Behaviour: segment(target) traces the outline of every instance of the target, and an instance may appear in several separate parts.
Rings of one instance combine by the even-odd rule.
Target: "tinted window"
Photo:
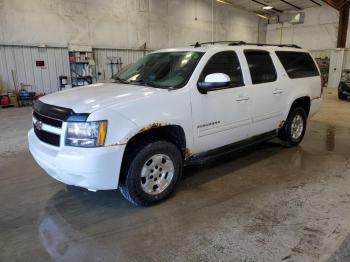
[[[245,50],[245,55],[247,60],[253,84],[259,84],[263,83],[272,82],[276,80],[277,76],[275,68],[271,58],[268,52],[264,51],[247,50],[246,52]]]
[[[300,52],[277,51],[276,52],[276,53],[278,57],[286,71],[289,77],[293,79],[295,78],[299,78],[316,76],[320,75],[315,64],[313,60],[310,55],[311,54]]]
[[[125,84],[133,84],[146,85],[161,88],[170,88],[168,87],[178,88],[183,87],[188,81],[203,54],[198,52],[159,52],[146,55],[135,63],[123,68],[118,74],[114,76],[114,79]]]
[[[243,86],[243,81],[240,64],[238,59],[236,53],[232,51],[221,52],[216,54],[212,56],[202,72],[201,76],[199,81],[204,81],[205,77],[210,74],[217,73],[225,73],[230,77],[231,81],[231,87]]]

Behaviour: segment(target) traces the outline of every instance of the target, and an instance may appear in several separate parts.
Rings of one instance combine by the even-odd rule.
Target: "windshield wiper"
[[[130,84],[130,82],[126,80],[119,77],[115,77],[114,80],[119,81],[121,83],[126,84]]]
[[[157,84],[153,81],[142,80],[136,81],[133,80],[128,83],[133,83],[141,85],[153,87],[158,88],[164,88],[164,87]]]

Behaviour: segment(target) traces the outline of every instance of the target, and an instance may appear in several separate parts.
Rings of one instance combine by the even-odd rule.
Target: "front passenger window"
[[[210,74],[217,73],[223,73],[229,76],[231,81],[230,87],[237,87],[243,85],[243,81],[240,64],[237,56],[234,51],[226,51],[215,54],[211,57],[201,74],[199,81],[203,82],[206,76]]]

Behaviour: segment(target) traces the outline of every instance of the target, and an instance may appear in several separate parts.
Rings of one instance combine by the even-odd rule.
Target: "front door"
[[[229,88],[209,92],[206,94],[202,94],[194,87],[191,97],[192,105],[192,113],[195,147],[193,153],[199,153],[213,149],[245,139],[249,137],[251,120],[250,117],[250,109],[251,99],[243,80],[240,63],[236,54],[234,51],[223,51],[215,54],[211,57],[201,73],[198,81],[203,81],[207,75],[214,73],[225,73],[230,77],[231,81]]]

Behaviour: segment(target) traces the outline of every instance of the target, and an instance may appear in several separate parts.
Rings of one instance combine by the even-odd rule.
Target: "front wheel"
[[[126,164],[126,176],[119,188],[122,194],[127,200],[136,205],[145,206],[153,205],[167,198],[172,192],[177,182],[181,176],[182,168],[182,157],[178,148],[173,144],[169,142],[161,140],[150,142],[133,149]]]
[[[302,140],[305,134],[307,122],[307,116],[304,109],[300,107],[299,107],[292,109],[292,110],[287,119],[283,128],[279,130],[279,134],[280,138],[284,143],[287,147],[297,146]]]

